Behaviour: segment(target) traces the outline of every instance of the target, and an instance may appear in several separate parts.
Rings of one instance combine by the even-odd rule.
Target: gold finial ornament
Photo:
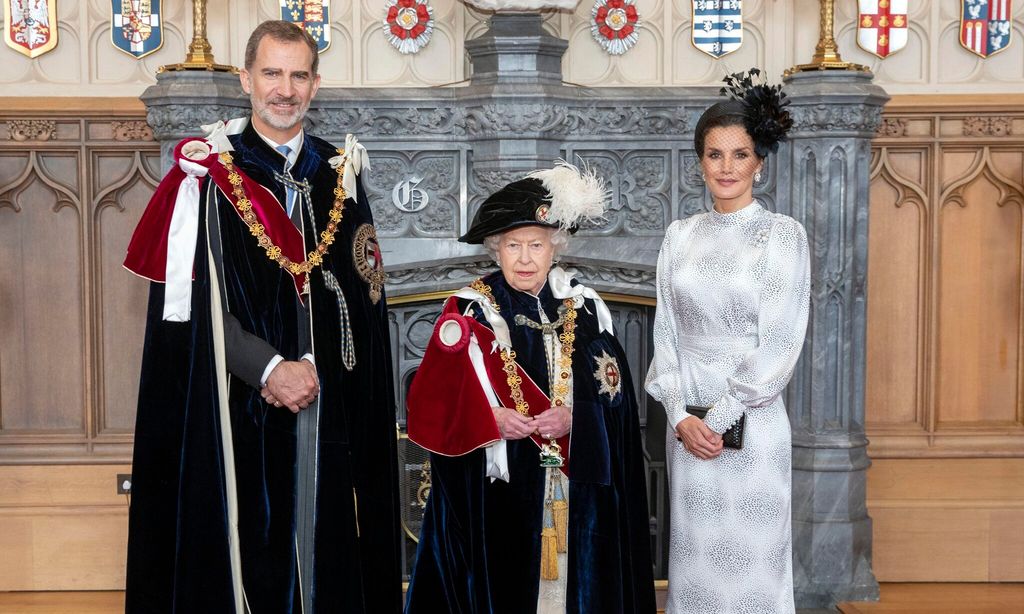
[[[206,8],[207,0],[192,0],[193,12],[193,27],[194,35],[184,62],[176,64],[161,66],[157,72],[197,70],[202,70],[214,72],[226,72],[237,74],[238,70],[235,66],[216,64],[212,52],[212,48],[206,37]]]
[[[843,61],[840,56],[837,44],[833,36],[834,26],[834,6],[835,0],[819,0],[820,6],[819,40],[811,63],[798,65],[786,70],[783,76],[788,76],[795,73],[802,72],[824,70],[840,70],[864,72],[869,72],[869,67],[862,65]]]

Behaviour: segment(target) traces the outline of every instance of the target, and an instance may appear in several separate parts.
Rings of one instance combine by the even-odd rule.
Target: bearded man
[[[370,208],[357,174],[366,166],[365,150],[350,136],[343,151],[304,132],[302,122],[320,83],[316,42],[303,29],[281,20],[258,25],[248,42],[240,84],[251,100],[253,116],[213,127],[206,139],[185,139],[175,150],[176,163],[158,188],[129,246],[125,267],[153,282],[149,306],[136,427],[128,553],[126,612],[392,612],[400,610],[401,580],[394,400],[382,265]]]

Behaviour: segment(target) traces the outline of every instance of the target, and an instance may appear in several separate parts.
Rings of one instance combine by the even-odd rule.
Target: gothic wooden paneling
[[[1019,357],[1022,277],[1021,246],[1024,188],[1021,184],[1023,146],[997,154],[992,146],[943,148],[940,164],[942,192],[938,206],[938,327],[936,369],[940,375],[935,392],[935,419],[938,428],[963,426],[1020,427],[1020,416]]]
[[[874,152],[870,198],[869,241],[868,323],[875,335],[869,335],[869,352],[872,358],[868,361],[866,410],[869,426],[876,424],[896,424],[923,428],[923,389],[919,383],[924,372],[922,299],[925,291],[925,267],[927,256],[923,249],[928,219],[927,150],[921,147],[894,150],[881,146]],[[883,340],[872,347],[871,341]],[[886,300],[871,300],[882,296]]]
[[[0,437],[48,433],[84,435],[86,424],[84,413],[86,368],[83,283],[85,268],[83,246],[83,210],[78,151],[61,149],[34,150],[23,146],[16,151],[4,151],[0,163],[0,262],[5,263],[0,274],[0,294],[3,298],[3,317],[0,321]],[[41,127],[40,136],[51,135],[52,122]]]
[[[120,265],[129,236],[156,185],[159,171],[158,147],[145,123],[143,106],[136,100],[53,100],[17,99],[0,112],[0,260],[5,264],[0,269],[0,463],[129,460],[148,285],[124,271]]]
[[[873,150],[870,212],[866,408],[869,452],[875,460],[868,474],[868,507],[873,520],[873,564],[878,581],[1024,582],[1024,435],[1021,343],[1024,215],[1024,96],[1009,98],[897,98],[890,103]]]
[[[1024,96],[1005,97],[903,97],[889,104],[874,147],[872,165],[868,295],[867,422],[873,457],[962,456],[1024,456],[1024,360],[1021,354],[1024,276]]]

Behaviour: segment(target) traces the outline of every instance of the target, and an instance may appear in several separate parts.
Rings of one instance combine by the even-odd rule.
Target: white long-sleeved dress
[[[665,235],[657,270],[657,309],[654,326],[654,356],[645,389],[663,404],[668,416],[667,451],[670,484],[671,528],[667,614],[712,613],[756,614],[794,612],[791,550],[791,431],[781,394],[789,380],[803,344],[809,309],[810,271],[807,241],[803,227],[791,217],[768,212],[756,201],[735,213],[706,212],[672,224]],[[745,433],[742,450],[724,449],[719,457],[704,461],[689,453],[674,437],[673,429],[682,419],[698,419],[685,413],[685,405],[713,406],[704,422],[720,434],[746,413]]]

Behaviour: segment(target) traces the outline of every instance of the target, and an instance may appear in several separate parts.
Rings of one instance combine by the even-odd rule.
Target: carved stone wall
[[[566,82],[595,86],[678,86],[714,84],[726,73],[758,65],[774,76],[792,65],[809,61],[818,38],[818,4],[812,0],[744,0],[745,41],[741,49],[716,61],[691,45],[691,0],[636,0],[642,24],[637,45],[623,56],[608,56],[590,36],[591,0],[582,0],[573,12],[547,12],[544,20],[546,31],[569,41],[562,65]],[[158,66],[181,61],[192,35],[190,0],[163,0],[164,48],[138,62],[110,45],[109,0],[59,1],[60,41],[56,49],[32,62],[6,47],[0,48],[5,68],[0,75],[0,84],[15,85],[20,96],[137,96],[152,82]],[[417,55],[402,55],[387,43],[383,34],[384,3],[377,0],[331,1],[332,45],[321,54],[321,69],[325,87],[410,87],[464,84],[471,74],[464,43],[484,32],[489,15],[471,8],[457,0],[431,0],[436,24],[431,42]],[[1015,11],[1013,42],[1004,52],[983,60],[961,48],[957,40],[958,2],[911,2],[909,46],[883,61],[859,49],[855,42],[856,2],[840,2],[836,4],[836,35],[844,59],[869,65],[889,93],[931,93],[937,89],[946,93],[1017,92],[1024,84],[1021,46],[1024,42],[1024,12]],[[207,32],[218,62],[241,66],[247,34],[261,21],[278,17],[278,0],[228,0],[208,3]]]

